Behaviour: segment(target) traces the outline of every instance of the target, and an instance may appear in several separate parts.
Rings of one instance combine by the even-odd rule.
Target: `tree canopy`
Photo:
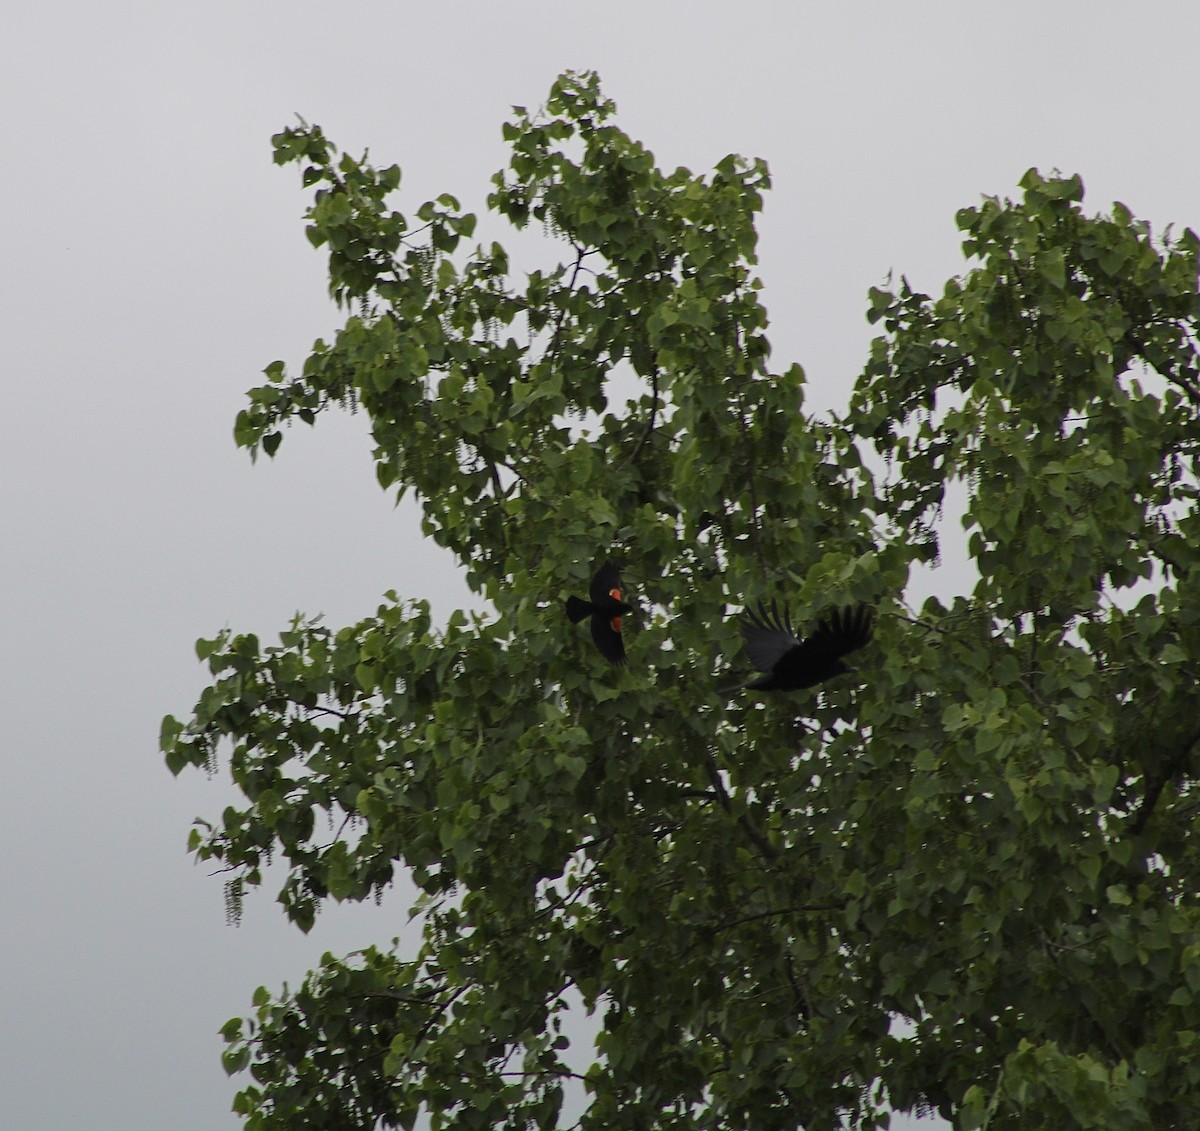
[[[828,1128],[887,1126],[887,1109],[938,1111],[964,1129],[1200,1127],[1200,909],[1197,898],[1200,743],[1200,522],[1196,507],[1200,398],[1196,235],[1157,235],[1123,205],[1089,216],[1080,178],[1026,173],[1019,201],[990,198],[957,214],[968,265],[936,298],[899,283],[870,290],[869,317],[880,329],[843,416],[807,414],[801,367],[772,368],[756,266],[755,220],[770,182],[763,162],[727,157],[709,175],[661,171],[650,152],[620,130],[593,74],[564,74],[537,113],[517,108],[503,132],[513,152],[486,205],[517,230],[539,224],[561,252],[517,280],[499,243],[468,249],[476,220],[448,193],[406,215],[392,207],[402,173],[341,154],[316,125],[276,134],[275,161],[299,166],[313,197],[306,234],[328,257],[330,290],[347,314],[332,342],[317,341],[299,374],[273,363],[235,424],[238,444],[274,456],[288,425],[342,405],[369,413],[379,484],[420,500],[424,533],[454,554],[484,609],[434,626],[427,604],[389,594],[374,614],[341,629],[298,617],[273,645],[229,631],[196,646],[213,674],[190,719],[163,721],[166,764],[229,774],[245,801],[192,830],[192,851],[228,870],[232,912],[270,860],[286,866],[281,905],[306,930],[325,902],[375,898],[404,870],[418,886],[415,959],[386,944],[326,960],[295,991],[257,992],[253,1016],[226,1025],[226,1068],[251,1074],[234,1103],[250,1130],[432,1128]],[[876,632],[847,676],[792,694],[718,691],[743,658],[735,611],[777,598],[798,627],[860,602],[875,608]],[[609,557],[625,576],[627,666],[609,665],[562,609]],[[965,489],[963,524],[977,578],[915,610],[903,599],[915,565],[937,562],[948,487]]]

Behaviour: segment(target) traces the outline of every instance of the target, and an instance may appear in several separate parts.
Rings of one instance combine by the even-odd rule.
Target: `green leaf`
[[[233,1075],[245,1069],[250,1060],[250,1050],[246,1045],[224,1051],[221,1057],[222,1065],[227,1075]]]

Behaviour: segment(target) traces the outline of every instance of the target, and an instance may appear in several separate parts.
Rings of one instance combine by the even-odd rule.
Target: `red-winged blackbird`
[[[631,611],[632,606],[622,600],[622,585],[617,567],[611,562],[606,562],[598,570],[590,582],[588,602],[575,596],[568,597],[565,603],[566,614],[574,624],[586,617],[591,616],[591,635],[600,653],[611,662],[619,664],[627,662],[621,632],[621,616]]]
[[[741,686],[746,689],[769,691],[808,688],[853,669],[842,662],[842,657],[864,646],[870,639],[873,629],[873,611],[865,605],[833,610],[820,620],[815,630],[803,640],[797,637],[786,609],[781,616],[776,602],[772,601],[770,612],[760,602],[757,615],[749,609],[739,618],[747,655],[755,668],[768,674]]]

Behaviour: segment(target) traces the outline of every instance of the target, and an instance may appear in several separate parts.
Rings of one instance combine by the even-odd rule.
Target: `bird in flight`
[[[571,622],[577,623],[589,615],[592,638],[601,654],[612,663],[623,664],[627,659],[621,633],[622,615],[631,611],[633,607],[622,600],[622,585],[618,569],[612,562],[605,562],[596,572],[589,586],[589,600],[570,595],[565,602],[566,613]]]
[[[873,629],[873,612],[867,604],[832,610],[821,619],[812,633],[804,639],[797,637],[786,608],[782,614],[773,600],[769,610],[760,602],[757,614],[748,609],[739,618],[747,655],[755,668],[767,674],[748,683],[723,690],[745,689],[767,691],[787,691],[808,688],[852,670],[841,658],[861,648],[870,640]]]

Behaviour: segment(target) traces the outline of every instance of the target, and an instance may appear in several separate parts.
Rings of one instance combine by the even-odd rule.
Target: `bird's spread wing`
[[[848,608],[834,609],[821,619],[814,631],[800,643],[795,663],[816,667],[835,662],[844,656],[863,647],[870,639],[873,629],[873,616],[871,608],[865,604]]]
[[[621,664],[625,663],[627,658],[621,633],[613,627],[614,621],[602,615],[593,615],[591,622],[591,635],[600,653],[612,663]],[[619,617],[615,622],[619,625]]]
[[[602,603],[613,595],[613,591],[616,590],[616,599],[621,600],[622,583],[619,572],[615,564],[610,561],[600,566],[591,581],[589,589],[589,595],[591,600],[596,603]]]
[[[773,600],[770,611],[761,603],[757,614],[749,609],[742,614],[740,623],[745,643],[745,651],[754,667],[761,671],[771,671],[782,657],[802,643],[795,636],[787,611],[781,613]]]
[[[872,609],[866,605],[831,610],[818,624],[815,630],[803,640],[797,639],[787,611],[781,612],[773,600],[770,609],[760,603],[757,613],[748,609],[740,618],[746,653],[754,667],[761,671],[772,671],[785,655],[792,653],[789,663],[799,668],[817,670],[864,646],[870,639],[873,628]]]

